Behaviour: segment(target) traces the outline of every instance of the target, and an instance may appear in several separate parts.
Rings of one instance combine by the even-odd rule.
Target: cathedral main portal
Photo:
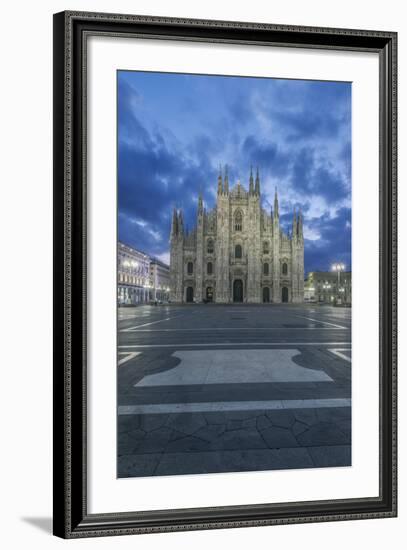
[[[243,302],[243,283],[241,279],[235,279],[233,285],[233,302]]]

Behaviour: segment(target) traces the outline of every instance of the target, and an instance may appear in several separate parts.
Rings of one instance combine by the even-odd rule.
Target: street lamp
[[[339,302],[339,293],[341,292],[340,287],[340,276],[341,272],[345,270],[345,265],[342,263],[334,263],[332,266],[332,270],[337,272],[338,277],[337,280],[337,299]]]

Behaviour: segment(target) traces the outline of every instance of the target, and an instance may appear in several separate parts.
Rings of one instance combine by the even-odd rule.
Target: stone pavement
[[[351,466],[351,415],[350,310],[337,310],[333,308],[229,306],[173,306],[169,308],[140,308],[132,315],[126,310],[126,318],[119,322],[118,409],[118,477],[124,477],[338,466]]]

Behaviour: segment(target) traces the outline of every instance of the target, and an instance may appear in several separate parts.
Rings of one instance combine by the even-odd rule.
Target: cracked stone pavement
[[[147,307],[123,311],[119,325],[117,475],[121,477],[186,474],[320,467],[351,466],[351,379],[350,310],[327,308],[260,306],[191,306]]]

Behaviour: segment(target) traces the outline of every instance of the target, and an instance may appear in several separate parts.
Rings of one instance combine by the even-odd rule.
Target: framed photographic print
[[[54,534],[66,538],[338,520],[396,516],[396,33],[76,12],[65,12],[54,17]]]

